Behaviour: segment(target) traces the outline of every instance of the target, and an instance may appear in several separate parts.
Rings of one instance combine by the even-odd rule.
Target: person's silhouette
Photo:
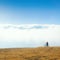
[[[46,44],[47,47],[49,45],[47,41]]]

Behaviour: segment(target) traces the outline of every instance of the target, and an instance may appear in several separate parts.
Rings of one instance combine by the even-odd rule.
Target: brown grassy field
[[[0,60],[60,60],[60,47],[40,47],[38,48],[14,48],[4,49],[0,49]]]

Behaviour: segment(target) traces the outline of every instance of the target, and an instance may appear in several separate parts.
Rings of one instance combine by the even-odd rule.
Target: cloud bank
[[[18,25],[10,24],[0,24],[0,45],[1,49],[3,47],[33,47],[40,46],[44,46],[45,42],[48,41],[50,46],[60,46],[60,25],[56,25],[52,24],[48,25],[50,24],[22,24]]]

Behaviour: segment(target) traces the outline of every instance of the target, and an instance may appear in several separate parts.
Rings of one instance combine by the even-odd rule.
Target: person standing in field
[[[49,43],[47,41],[46,44],[47,48],[49,45]]]

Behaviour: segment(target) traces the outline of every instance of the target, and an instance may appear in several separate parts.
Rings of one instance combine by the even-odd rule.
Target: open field
[[[4,49],[0,49],[0,60],[60,60],[60,47],[40,47],[38,48],[14,48]]]

